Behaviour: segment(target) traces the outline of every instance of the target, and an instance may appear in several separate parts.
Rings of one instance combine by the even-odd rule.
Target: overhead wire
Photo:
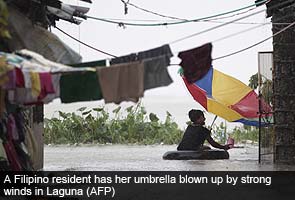
[[[263,26],[267,25],[269,24],[259,24],[259,25],[245,29],[241,31],[233,33],[217,39],[211,42],[212,43],[216,43],[232,37],[242,34],[255,29],[259,28]],[[177,54],[180,52],[173,52],[173,54]],[[178,64],[170,64],[173,65],[180,65]]]
[[[252,48],[274,37],[285,31],[291,27],[295,25],[295,22],[293,22],[286,27],[269,37],[263,40],[252,45],[235,52],[222,56],[215,58],[213,58],[213,60],[217,60],[225,58],[242,52]],[[65,32],[61,29],[55,26],[55,28],[64,34],[68,36],[73,39],[82,44],[99,52],[109,56],[114,57],[116,58],[117,56],[111,54],[104,51],[98,49],[83,42],[75,38],[69,34]],[[214,41],[212,42],[217,42],[234,36],[251,30],[259,27],[263,25],[258,26],[254,27],[229,35]],[[173,65],[180,65],[178,64],[170,64]]]
[[[214,43],[230,38],[235,36],[252,30],[269,24],[265,23],[264,24],[260,24],[256,26],[234,33],[212,41],[212,43]],[[111,54],[98,49],[83,42],[78,39],[75,38],[61,29],[57,27],[54,27],[58,30],[64,34],[70,37],[78,42],[99,52],[113,57],[118,57],[116,56]],[[179,65],[177,64],[170,64],[173,65]],[[289,23],[283,23],[286,24],[291,24]]]
[[[129,2],[130,1],[126,2],[124,0],[120,0],[126,5],[129,5],[135,7],[135,8],[151,14],[162,17],[174,20],[177,20],[192,21],[187,19],[181,18],[160,14],[156,12],[152,11],[149,10],[138,6]],[[256,8],[255,6],[254,8],[250,8],[251,9],[238,13],[234,14],[230,16],[227,16],[215,18],[213,19],[222,19],[229,18],[246,13]],[[256,6],[261,5],[267,3],[272,0],[265,0],[267,1],[261,0],[263,1],[258,2],[255,4]],[[232,13],[230,12],[231,13],[226,13],[228,14]],[[245,9],[240,9],[243,10]],[[253,6],[249,6],[251,7]],[[239,9],[238,11],[240,11]]]
[[[266,11],[266,9],[264,9],[259,11],[258,11],[252,14],[247,15],[230,21],[213,27],[204,30],[187,36],[181,38],[168,43],[168,44],[172,44],[188,39],[202,34],[216,29],[222,27],[226,25],[231,24],[234,22],[240,21],[241,20],[252,16],[260,13]],[[280,6],[284,5],[289,2],[289,0],[281,3],[280,3],[268,8],[269,9],[279,8]],[[268,2],[272,1],[270,0],[266,1]]]
[[[180,21],[173,22],[157,23],[144,23],[146,24],[140,23],[125,23],[121,21],[115,21],[97,17],[85,15],[86,18],[98,20],[105,22],[116,24],[117,24],[120,26],[130,25],[131,26],[161,26],[174,25],[192,22],[194,22],[207,19],[218,17],[233,13],[250,8],[251,7],[264,4],[264,3],[270,1],[268,0],[262,0],[254,4],[249,5],[244,7],[229,11],[213,15],[190,20],[180,19]],[[127,3],[129,2],[124,2]],[[167,15],[166,17],[168,17]],[[175,20],[175,17],[174,18]]]
[[[252,48],[260,44],[265,42],[270,39],[276,36],[290,28],[295,25],[295,22],[291,22],[293,23],[285,23],[289,25],[277,32],[271,36],[264,39],[254,44],[240,50],[233,52],[229,54],[224,55],[216,58],[211,59],[214,60],[219,60],[242,52]],[[261,26],[257,26],[255,27],[254,27],[247,29],[243,31],[238,32],[224,37],[216,40],[211,43],[215,43],[228,38],[245,32],[259,27]],[[178,64],[170,64],[173,65],[180,65]]]
[[[67,33],[61,29],[56,26],[53,27],[55,28],[64,34],[76,41],[94,50],[109,56],[117,58],[115,57],[118,57],[114,55],[106,52],[102,50],[96,48],[90,45],[83,42]]]
[[[234,22],[231,24],[246,25],[256,25],[254,24],[259,25],[257,24],[264,25],[288,25],[292,23],[282,23],[266,22]],[[205,21],[200,21],[203,22],[218,23],[227,23],[223,21],[211,20],[203,20]]]
[[[129,2],[129,0],[127,2],[123,0],[121,0],[125,5],[129,5],[135,8],[151,14],[162,17],[171,19],[178,20],[190,21],[190,20],[182,18],[171,16],[166,15],[155,12],[141,7]],[[242,8],[227,12],[223,13],[224,14],[217,15],[215,16],[220,16],[228,14],[242,10],[246,9],[250,7],[261,5],[271,0],[262,0],[256,3]],[[242,14],[251,10],[255,8],[251,8],[251,9],[241,13],[237,13],[239,14]],[[231,17],[233,16],[228,16]]]
[[[128,0],[127,2],[123,0],[121,0],[125,5],[129,5],[135,8],[148,13],[158,16],[171,19],[178,20],[186,20],[188,19],[184,19],[176,17],[166,15],[157,13],[157,12],[152,11],[138,6],[132,3],[131,4]]]
[[[259,11],[250,15],[245,16],[228,22],[222,24],[205,30],[191,35],[185,37],[169,43],[169,44],[178,42],[182,40],[196,36],[209,31],[213,30],[231,23],[233,23],[242,19],[255,15],[264,11],[266,9]],[[248,47],[232,53],[228,54],[227,55],[218,57],[213,60],[216,60],[221,59],[244,51],[256,46],[268,40],[286,30],[295,24],[295,22],[294,22],[290,24],[288,23],[276,23],[279,24],[289,24],[289,25],[275,34],[255,44]],[[118,57],[104,51],[100,50],[81,41],[75,38],[69,34],[57,27],[54,28],[56,28],[63,33],[82,44],[99,52],[110,56],[113,57]],[[237,33],[232,34],[219,39],[214,42],[216,42],[227,38],[232,37],[238,34],[240,34],[259,27],[259,26],[256,26]],[[267,23],[263,24],[261,26],[267,24]],[[278,6],[273,6],[275,7],[279,6],[277,5]]]
[[[188,39],[202,34],[216,29],[227,25],[240,20],[250,17],[252,17],[252,16],[260,13],[266,11],[266,9],[265,9],[258,11],[254,13],[252,13],[248,15],[238,18],[222,24],[212,27],[196,33],[192,34],[189,35],[173,41],[168,43],[168,44],[172,44]]]
[[[285,23],[267,22],[257,22],[245,21],[243,22],[234,22],[231,24],[244,25],[254,25],[258,24],[262,25],[266,25],[270,24],[275,25],[288,25],[292,23]],[[102,18],[104,19],[113,21],[114,20],[118,20],[122,21],[123,24],[124,22],[125,21],[133,21],[150,22],[168,22],[165,20],[147,19],[131,19],[113,18]],[[203,20],[197,21],[195,22],[204,23],[226,23],[226,21],[222,21],[213,19],[206,19],[208,20]],[[174,19],[173,21],[175,21]]]
[[[295,22],[292,23],[284,28],[277,32],[271,36],[266,38],[263,40],[245,48],[234,52],[226,55],[215,58],[212,60],[218,60],[224,58],[240,53],[256,46],[276,36],[285,31],[291,27],[295,25]]]
[[[263,26],[267,25],[269,24],[259,24],[259,25],[252,27],[249,28],[235,33],[230,34],[226,36],[220,38],[213,41],[211,42],[214,43],[219,42],[226,39],[233,37],[246,32],[259,28]]]

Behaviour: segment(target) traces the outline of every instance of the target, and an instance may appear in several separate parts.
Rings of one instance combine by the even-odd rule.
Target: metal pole
[[[217,115],[215,115],[215,117],[210,127],[210,132],[212,129],[212,127],[214,123],[217,118]]]
[[[258,162],[260,165],[261,161],[261,83],[260,66],[260,54],[258,51],[258,103],[259,125],[259,136],[258,141],[259,145],[258,152]]]

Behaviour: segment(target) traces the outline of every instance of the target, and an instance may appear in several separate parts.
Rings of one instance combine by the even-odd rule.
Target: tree
[[[273,82],[270,80],[266,79],[262,79],[261,90],[261,94],[262,96],[266,101],[267,102],[272,105],[273,93]],[[258,73],[255,74],[250,77],[250,78],[248,86],[252,88],[253,89],[257,89],[259,85],[258,74]]]

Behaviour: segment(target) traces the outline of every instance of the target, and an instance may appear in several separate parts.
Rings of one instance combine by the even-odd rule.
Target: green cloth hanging
[[[80,73],[68,74],[62,75],[62,76],[60,80],[60,98],[62,103],[69,103],[83,101],[87,101],[100,100],[103,98],[98,78],[96,72],[84,72]],[[70,66],[75,67],[105,67],[106,65],[106,60],[100,60],[102,61],[98,61],[83,63],[73,64]]]

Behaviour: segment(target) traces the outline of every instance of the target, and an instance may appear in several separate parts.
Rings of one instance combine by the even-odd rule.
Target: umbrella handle
[[[215,118],[213,120],[209,130],[211,131],[212,129],[213,123],[214,125],[216,118],[217,120],[217,115],[215,115]]]

